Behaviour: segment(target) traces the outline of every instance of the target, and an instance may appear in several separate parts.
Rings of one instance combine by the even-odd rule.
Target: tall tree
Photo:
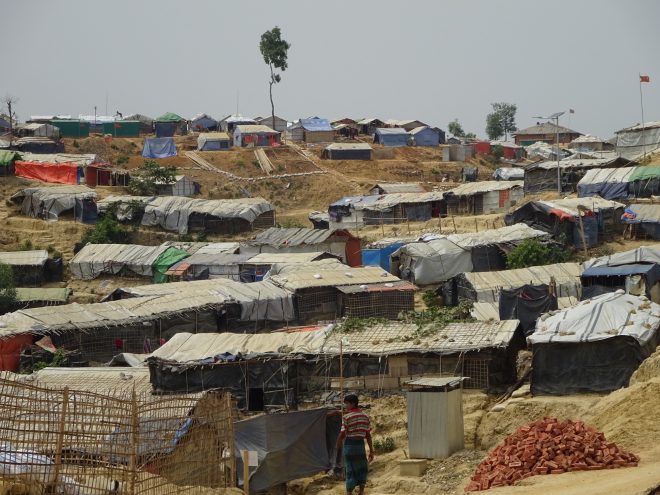
[[[259,48],[265,62],[268,66],[270,70],[269,91],[272,114],[272,120],[271,125],[275,125],[275,116],[273,96],[273,85],[281,82],[281,75],[275,71],[278,69],[283,72],[288,68],[288,50],[291,46],[287,41],[281,38],[281,29],[277,26],[272,29],[263,33],[260,41]]]
[[[486,120],[486,132],[490,140],[496,140],[500,138],[504,133],[502,125],[501,118],[499,114],[493,112],[487,115]]]
[[[455,119],[448,124],[448,129],[450,133],[454,136],[459,138],[465,136],[465,133],[461,125],[458,120],[459,119]]]
[[[500,121],[505,140],[507,140],[509,134],[516,131],[517,129],[515,121],[515,115],[518,107],[514,104],[501,102],[499,103],[492,103],[493,113],[498,116]]]
[[[15,117],[15,113],[12,109],[13,105],[18,102],[18,98],[8,93],[3,97],[2,101],[7,108],[8,112],[10,130],[9,135],[10,142],[13,135],[13,122]]]

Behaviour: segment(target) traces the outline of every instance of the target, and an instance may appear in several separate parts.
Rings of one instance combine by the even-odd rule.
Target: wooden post
[[[476,232],[480,231],[478,229],[478,225],[477,218],[475,215],[474,219],[475,227],[475,232]]]
[[[456,229],[455,219],[453,215],[451,217],[453,225],[454,231],[454,233],[457,233],[457,227]]]
[[[588,255],[587,250],[586,239],[583,222],[582,218],[582,214],[583,209],[578,206],[578,218],[580,233],[582,241],[582,245],[585,256],[587,256]]]
[[[58,484],[59,474],[62,462],[62,454],[65,431],[66,419],[68,407],[69,393],[69,388],[65,387],[62,393],[62,403],[59,423],[58,428],[58,432],[55,455],[54,462],[54,466],[52,482],[55,486],[57,491],[60,491]]]
[[[137,396],[134,389],[132,393],[131,410],[131,453],[129,461],[129,470],[131,478],[130,477],[129,494],[131,495],[135,495],[137,482],[137,474],[139,431],[139,422],[137,402]]]
[[[244,449],[242,453],[243,471],[243,490],[245,495],[249,495],[249,451]]]

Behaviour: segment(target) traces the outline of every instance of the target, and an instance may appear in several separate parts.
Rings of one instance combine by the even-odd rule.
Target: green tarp
[[[21,157],[20,153],[14,151],[8,150],[2,150],[0,153],[0,167],[10,167],[13,162]]]
[[[157,122],[172,122],[177,123],[185,119],[176,114],[169,112],[168,112],[154,120]]]
[[[660,166],[637,166],[629,178],[629,182],[649,180],[656,178],[660,178]]]
[[[182,260],[189,257],[189,253],[185,251],[172,247],[170,247],[159,256],[152,265],[153,277],[154,283],[163,283],[168,281],[168,277],[164,274],[170,267]]]

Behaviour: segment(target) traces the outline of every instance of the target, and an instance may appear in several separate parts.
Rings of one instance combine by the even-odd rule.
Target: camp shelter
[[[257,234],[254,238],[241,246],[241,254],[278,253],[286,253],[325,252],[337,256],[345,263],[351,266],[357,266],[361,265],[360,248],[360,240],[348,231],[343,229],[280,228],[273,227]]]
[[[444,194],[441,190],[421,193],[395,193],[380,195],[373,194],[360,196],[345,197],[329,205],[328,210],[331,228],[355,228],[367,225],[394,224],[412,221],[423,221],[440,216]]]
[[[255,120],[251,118],[245,117],[239,114],[233,114],[226,117],[219,121],[219,127],[221,131],[229,133],[232,136],[237,125],[252,125],[257,124]]]
[[[322,155],[323,158],[334,160],[363,160],[367,161],[372,159],[373,149],[368,143],[332,143],[324,148]]]
[[[400,279],[376,267],[350,268],[343,270],[317,270],[312,267],[269,276],[268,281],[294,294],[297,319],[303,323],[311,320],[330,319],[345,315],[348,307],[347,303],[358,305],[357,299],[363,299],[353,291],[343,289],[347,286],[360,286],[362,291],[374,291],[369,296],[372,300],[371,306],[361,309],[364,317],[395,317],[401,311],[414,309],[413,297],[409,297],[417,288],[410,284],[400,284]],[[397,308],[395,316],[393,308]]]
[[[141,129],[141,122],[137,120],[117,120],[110,122],[104,122],[102,125],[102,133],[105,135],[110,135],[114,137],[122,138],[139,137]]]
[[[165,281],[164,274],[168,268],[188,256],[187,252],[176,248],[163,245],[157,246],[149,246],[114,244],[87,244],[74,256],[69,265],[72,277],[77,279],[90,280],[106,274],[130,277],[153,277],[156,283]]]
[[[241,263],[241,281],[247,282],[261,281],[274,264],[280,266],[284,264],[294,267],[297,265],[303,267],[314,267],[314,263],[326,260],[341,260],[340,256],[331,254],[326,252],[265,252],[255,255],[249,255],[250,257]],[[345,265],[346,269],[349,267]]]
[[[582,297],[586,299],[607,292],[612,292],[621,289],[630,294],[637,295],[644,295],[656,303],[660,303],[660,246],[643,246],[636,249],[591,259],[583,263],[583,271],[581,278],[584,288]]]
[[[643,198],[660,195],[660,166],[640,166],[638,167],[609,168],[589,170],[579,182],[577,188],[579,197],[588,197],[597,195],[606,199],[618,199]]]
[[[447,215],[458,215],[462,214],[475,215],[488,214],[507,210],[521,201],[524,195],[523,187],[524,181],[481,181],[462,184],[455,188],[445,192],[444,197]]]
[[[252,256],[251,254],[221,253],[203,253],[197,252],[170,267],[165,273],[172,281],[177,280],[196,280],[222,278],[238,281],[248,281],[241,278],[243,263],[247,262]]]
[[[228,150],[231,148],[232,140],[230,136],[225,132],[204,132],[199,134],[197,141],[198,145],[196,150],[201,151],[215,151]]]
[[[37,153],[25,152],[21,154],[24,161],[38,163],[75,164],[83,168],[99,161],[97,155],[93,153]]]
[[[563,194],[576,193],[578,183],[589,170],[599,168],[613,168],[626,165],[630,162],[615,155],[607,158],[566,158],[558,162],[554,160],[544,161],[525,166],[525,194],[534,194],[546,191],[558,192],[558,166],[559,168],[559,177],[561,181],[561,190]]]
[[[17,289],[15,309],[23,309],[35,307],[61,305],[67,303],[72,292],[71,288],[43,288],[19,287]]]
[[[631,204],[625,210],[620,220],[630,229],[629,234],[631,238],[647,238],[660,240],[660,204]]]
[[[407,182],[390,183],[384,182],[379,182],[369,189],[369,194],[374,195],[378,195],[398,193],[421,193],[426,192],[421,183]]]
[[[287,129],[293,141],[303,141],[307,143],[317,143],[330,142],[334,141],[335,131],[327,119],[314,117],[302,118]]]
[[[64,145],[61,140],[57,141],[46,137],[23,137],[13,142],[13,147],[22,153],[49,154],[60,152],[64,150]]]
[[[572,140],[568,145],[568,148],[576,151],[583,152],[606,151],[614,150],[614,145],[594,135],[586,134]]]
[[[635,160],[655,151],[660,148],[660,121],[637,124],[620,130],[615,132],[616,138],[616,151],[624,158],[631,160]]]
[[[258,117],[254,119],[254,123],[267,126],[279,132],[285,132],[288,124],[287,120],[275,115],[273,121],[273,117],[270,115],[266,117]]]
[[[156,137],[172,137],[176,134],[187,135],[187,122],[183,118],[176,114],[169,112],[167,112],[154,120],[154,126]]]
[[[618,291],[586,300],[571,308],[542,316],[538,321],[534,332],[526,338],[532,349],[532,363],[531,390],[533,395],[564,395],[578,393],[608,392],[628,385],[631,376],[644,359],[654,351],[658,343],[660,324],[660,305],[649,301],[646,297],[638,297]]]
[[[145,138],[143,146],[142,155],[145,158],[155,159],[172,157],[177,155],[176,146],[172,137],[158,137],[154,138]]]
[[[80,185],[72,186],[64,186],[38,187],[27,188],[11,196],[10,200],[16,204],[20,205],[22,214],[36,218],[41,218],[49,220],[57,220],[62,213],[71,212],[74,219],[86,223],[94,223],[97,218],[96,192],[88,187]]]
[[[440,133],[432,128],[428,126],[420,126],[410,130],[410,135],[413,140],[413,144],[416,146],[438,146],[440,142]]]
[[[595,196],[586,198],[570,198],[548,201],[531,201],[518,208],[505,216],[505,224],[514,225],[522,222],[530,226],[552,234],[555,239],[565,236],[567,242],[578,247],[583,247],[583,237],[588,247],[594,246],[604,241],[612,240],[616,234],[623,232],[623,227],[619,220],[623,212],[624,205],[616,202],[607,200]]]
[[[137,395],[151,395],[152,388],[149,378],[149,370],[147,366],[137,367],[105,367],[86,367],[82,368],[72,367],[48,367],[35,371],[29,375],[20,375],[15,377],[16,381],[28,383],[34,386],[50,388],[62,390],[66,387],[80,391],[100,393],[112,391],[132,393],[134,390]]]
[[[526,128],[515,131],[513,135],[517,145],[526,146],[540,141],[556,145],[558,137],[559,143],[567,143],[582,135],[581,133],[565,127],[557,125],[551,122],[545,122],[541,123],[537,122],[537,124]]]
[[[473,301],[473,317],[483,321],[491,319],[511,319],[511,310],[524,310],[528,317],[518,313],[513,318],[520,320],[524,331],[529,328],[528,324],[535,321],[543,309],[549,310],[548,303],[548,296],[554,296],[555,302],[559,308],[567,307],[576,304],[580,299],[582,289],[580,281],[581,265],[576,263],[561,263],[552,265],[536,266],[517,269],[487,272],[468,272],[457,275],[442,286],[443,301],[445,305],[456,305],[462,300]],[[512,307],[514,302],[518,307]]]
[[[327,212],[312,211],[308,216],[309,219],[312,224],[314,229],[321,229],[319,230],[329,229],[329,216]]]
[[[400,318],[402,313],[414,310],[415,303],[414,298],[417,287],[409,282],[401,281],[394,283],[390,282],[357,286],[353,285],[340,286],[336,287],[340,294],[338,302],[338,306],[342,308],[343,316],[347,318],[363,318],[380,317],[394,320]]]
[[[209,233],[217,233],[230,234],[244,232],[259,228],[272,227],[275,222],[275,214],[274,207],[268,202],[261,198],[247,198],[223,200],[209,200],[172,196],[147,197],[143,196],[110,196],[98,202],[99,211],[106,211],[112,204],[120,203],[115,214],[120,221],[138,221],[133,218],[131,205],[136,201],[144,204],[144,212],[140,224],[146,227],[159,226],[164,229],[184,234],[195,231],[205,231]]]
[[[551,237],[546,233],[523,224],[510,226],[473,233],[447,235],[430,235],[420,241],[406,244],[391,255],[391,272],[418,285],[437,284],[448,280],[461,273],[476,271],[494,271],[504,269],[506,253],[525,239],[535,238],[544,241]]]
[[[362,249],[362,266],[379,266],[389,272],[391,267],[390,258],[391,254],[396,251],[402,246],[410,242],[414,242],[419,238],[417,236],[413,237],[400,237],[384,238],[370,243]]]
[[[185,241],[178,240],[176,241],[166,241],[163,244],[169,247],[175,247],[189,253],[190,255],[198,253],[211,254],[234,253],[238,252],[240,245],[238,241],[219,242]]]
[[[519,167],[500,167],[495,170],[492,177],[495,180],[524,180],[524,169]]]
[[[51,120],[50,124],[59,129],[60,137],[67,138],[78,138],[89,137],[90,131],[90,123],[76,119],[72,119],[68,120]]]
[[[406,130],[402,128],[377,128],[374,134],[374,143],[382,145],[386,147],[400,147],[407,146],[408,142],[410,136]]]
[[[244,125],[240,124],[235,126],[233,133],[234,140],[233,145],[237,147],[254,146],[275,146],[280,144],[280,133],[264,125]]]
[[[379,119],[375,118],[364,118],[356,122],[356,125],[360,134],[369,135],[373,136],[377,129],[384,127],[384,122]]]
[[[85,167],[85,183],[88,187],[107,186],[128,186],[131,179],[130,174],[128,170],[112,168],[111,164],[93,164]]]
[[[0,175],[9,176],[14,174],[14,165],[16,160],[21,158],[21,154],[15,151],[11,150],[0,150]]]
[[[13,280],[16,287],[36,287],[40,285],[45,281],[46,275],[46,265],[48,258],[48,252],[45,250],[32,250],[28,251],[22,251],[0,252],[0,264],[12,266]]]
[[[125,121],[139,121],[139,130],[140,134],[150,134],[154,132],[154,119],[148,116],[139,113],[135,113],[124,117],[120,120]]]
[[[292,411],[261,415],[239,421],[234,424],[236,462],[239,484],[242,484],[243,469],[240,454],[242,450],[257,451],[257,466],[250,469],[249,484],[250,492],[261,493],[292,480],[308,477],[330,470],[335,464],[335,441],[341,428],[341,417],[334,410],[321,408],[301,411]]]
[[[192,180],[190,177],[182,175],[176,175],[173,182],[167,183],[156,181],[157,193],[158,195],[167,196],[185,196],[190,197],[200,193],[200,185]]]
[[[191,130],[196,132],[200,132],[216,131],[218,128],[218,121],[204,112],[196,115],[190,120],[190,124]]]
[[[18,135],[22,137],[25,136],[44,137],[56,139],[60,138],[60,132],[58,128],[50,124],[46,123],[28,123],[18,128]]]
[[[69,163],[56,163],[30,162],[18,160],[14,164],[16,176],[49,183],[62,184],[78,184],[82,175],[82,171],[77,164]]]

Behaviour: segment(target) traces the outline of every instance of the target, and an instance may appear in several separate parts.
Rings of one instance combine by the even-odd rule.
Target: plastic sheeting
[[[29,179],[51,183],[68,184],[78,184],[80,175],[78,165],[70,163],[42,163],[19,161],[15,161],[15,175]]]
[[[617,132],[617,136],[616,151],[624,158],[633,160],[647,153],[653,152],[660,147],[660,123],[647,123],[646,126],[639,125],[626,129]]]
[[[510,289],[502,289],[500,296],[499,308],[500,320],[519,320],[521,328],[526,335],[532,332],[538,317],[542,314],[550,311],[558,309],[558,305],[556,296],[549,294],[549,285],[525,285],[521,287]]]
[[[508,168],[497,168],[493,174],[493,180],[524,180],[524,169],[517,167],[512,167]]]
[[[32,217],[44,217],[57,219],[58,215],[63,212],[74,209],[76,219],[84,220],[96,218],[96,192],[84,186],[55,186],[51,187],[28,188],[13,196],[12,201],[21,201],[21,212]]]
[[[175,156],[177,155],[176,147],[174,141],[171,137],[158,137],[156,138],[146,138],[144,141],[144,146],[142,152],[142,156],[146,158],[165,158]]]
[[[240,453],[244,450],[257,452],[258,466],[250,472],[250,492],[254,493],[264,491],[273,486],[292,480],[307,477],[329,469],[332,465],[335,442],[340,430],[341,422],[339,415],[329,416],[326,409],[290,412],[285,414],[268,414],[236,422],[234,427],[237,462],[237,471],[241,485],[243,469]]]
[[[187,252],[174,247],[170,247],[157,257],[152,266],[153,278],[154,283],[163,283],[168,281],[168,277],[164,274],[170,267],[189,256]]]
[[[127,270],[138,276],[151,277],[154,273],[152,268],[158,258],[170,248],[166,246],[149,246],[114,244],[87,244],[74,256],[69,265],[72,277],[84,280],[91,280],[103,274],[115,275]]]
[[[447,280],[463,272],[470,272],[473,268],[470,250],[461,248],[447,239],[440,239],[425,243],[412,243],[404,246],[391,256],[400,256],[399,270],[402,279],[409,280],[420,285],[427,285]]]

